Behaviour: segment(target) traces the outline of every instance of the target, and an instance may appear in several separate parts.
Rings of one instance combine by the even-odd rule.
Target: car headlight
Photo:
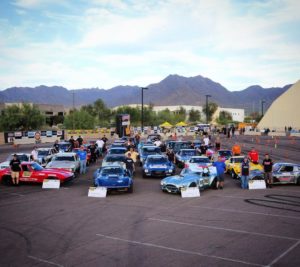
[[[165,185],[165,181],[162,180],[160,183],[162,187],[163,186]]]
[[[167,170],[171,173],[172,171],[173,173],[173,169],[172,169]]]
[[[145,173],[148,173],[150,171],[147,169],[145,169]]]

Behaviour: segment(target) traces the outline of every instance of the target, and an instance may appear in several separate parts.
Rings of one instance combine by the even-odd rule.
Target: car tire
[[[198,186],[197,185],[195,182],[194,182],[193,182],[188,186],[193,188]]]
[[[129,193],[133,193],[133,184],[129,187],[128,192]]]
[[[3,175],[2,182],[3,184],[9,186],[13,185],[12,184],[12,180],[11,176],[5,175],[4,177]]]
[[[215,177],[211,184],[211,188],[216,188],[217,181],[217,177]]]

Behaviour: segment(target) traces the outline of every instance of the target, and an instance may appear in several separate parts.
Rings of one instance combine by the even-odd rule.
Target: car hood
[[[169,164],[145,164],[145,168],[154,169],[162,169],[171,168],[171,165]]]
[[[130,183],[130,178],[128,177],[122,177],[114,176],[106,177],[108,176],[102,177],[104,176],[98,176],[96,179],[97,182],[99,186],[128,186]]]
[[[183,176],[177,175],[164,178],[162,181],[165,183],[177,185],[180,185],[185,183],[190,180],[194,180],[196,178],[200,179],[200,176],[192,175],[194,174],[188,174],[190,175],[185,175]]]
[[[55,162],[50,162],[47,166],[47,168],[71,168],[76,166],[74,162],[66,161],[59,161]]]

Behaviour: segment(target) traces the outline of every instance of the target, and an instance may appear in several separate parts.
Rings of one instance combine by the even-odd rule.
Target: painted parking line
[[[97,236],[108,239],[118,241],[125,242],[131,244],[149,247],[157,248],[185,254],[193,255],[221,260],[247,265],[258,266],[265,266],[260,264],[259,264],[235,259],[222,257],[212,255],[208,255],[200,252],[188,250],[174,248],[172,247],[164,246],[152,243],[142,242],[133,240],[129,240],[116,237],[107,235],[100,234],[96,234]]]
[[[174,224],[184,225],[189,226],[203,228],[211,229],[216,230],[232,232],[237,233],[252,235],[267,237],[272,238],[289,240],[298,241],[300,239],[283,236],[268,234],[261,233],[249,231],[232,229],[231,228],[227,228],[212,226],[197,224],[182,222],[170,220],[154,218],[148,218],[148,220],[156,221],[165,223]]]
[[[50,261],[36,257],[29,255],[27,257],[36,261],[44,263],[55,266],[60,267],[64,267],[63,265]]]
[[[204,209],[215,210],[228,212],[239,213],[249,214],[258,215],[266,216],[277,217],[287,218],[291,219],[295,219],[300,220],[300,216],[297,217],[295,216],[282,215],[267,213],[262,213],[258,212],[244,211],[228,209],[217,208],[201,206],[189,206],[192,208]]]
[[[271,266],[275,264],[282,258],[285,256],[294,249],[300,244],[300,240],[294,244],[281,254],[276,258],[268,265],[266,265],[268,266],[266,267]]]

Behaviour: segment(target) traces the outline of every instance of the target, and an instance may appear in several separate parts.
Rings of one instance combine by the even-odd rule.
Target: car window
[[[53,161],[75,161],[75,158],[77,157],[71,156],[55,156],[54,158],[53,156]]]
[[[159,158],[149,158],[147,159],[147,163],[152,164],[165,164],[167,163],[167,159],[163,157]]]
[[[190,163],[210,163],[209,159],[207,158],[192,158],[190,161]]]
[[[292,172],[293,170],[293,166],[289,165],[286,165],[281,167],[280,172]]]
[[[231,151],[220,151],[218,152],[220,156],[222,156],[227,157],[232,155]]]
[[[243,158],[234,158],[233,161],[234,159],[234,163],[242,163],[243,162]]]
[[[49,153],[49,151],[47,150],[39,150],[38,152],[38,156],[47,156]]]
[[[119,175],[123,173],[123,170],[120,168],[104,168],[103,170],[102,168],[101,175]]]
[[[197,152],[196,150],[183,150],[182,152],[181,150],[181,155],[184,156],[194,156],[198,153]]]

